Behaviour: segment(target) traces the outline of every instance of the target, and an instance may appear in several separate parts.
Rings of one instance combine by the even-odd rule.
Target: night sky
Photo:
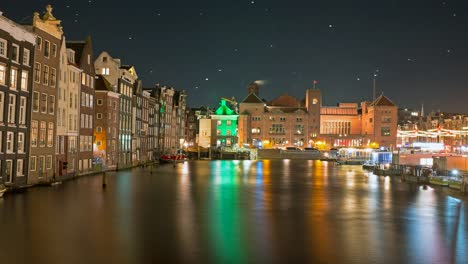
[[[377,94],[383,92],[401,107],[419,108],[423,102],[425,110],[437,110],[468,113],[468,1],[435,1],[431,0],[385,1],[356,0],[350,1],[323,1],[231,0],[180,1],[134,0],[130,1],[104,0],[45,1],[39,0],[2,0],[0,6],[5,16],[18,22],[30,21],[33,11],[43,11],[46,4],[53,4],[55,17],[62,20],[67,40],[84,39],[87,34],[92,36],[96,55],[106,49],[112,56],[121,58],[123,63],[134,65],[146,88],[158,83],[188,91],[190,106],[210,105],[215,107],[220,97],[235,97],[241,101],[247,94],[247,85],[254,80],[264,80],[265,84],[260,89],[260,97],[270,100],[284,93],[303,98],[307,88],[311,88],[314,80],[318,80],[318,88],[322,89],[325,105],[334,105],[338,102],[355,102],[372,98],[372,78],[377,72]]]

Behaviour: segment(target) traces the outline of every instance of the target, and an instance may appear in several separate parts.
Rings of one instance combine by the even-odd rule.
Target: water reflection
[[[468,258],[466,198],[448,190],[400,182],[398,178],[378,176],[363,171],[358,166],[335,166],[331,163],[318,161],[276,160],[257,161],[200,161],[159,167],[151,174],[147,168],[109,174],[108,189],[102,190],[100,177],[86,177],[55,188],[38,188],[0,200],[0,223],[2,227],[0,238],[0,257],[5,263],[39,262],[81,263],[85,255],[88,262],[113,263],[328,263],[465,263]]]

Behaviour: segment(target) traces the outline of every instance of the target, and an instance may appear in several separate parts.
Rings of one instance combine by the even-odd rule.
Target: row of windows
[[[10,88],[16,90],[18,87],[18,79],[20,76],[20,89],[26,91],[28,91],[28,80],[29,72],[26,70],[21,70],[21,75],[19,75],[19,70],[13,67],[11,67],[9,73],[10,77],[8,85]],[[7,69],[7,68],[4,64],[0,64],[0,85],[6,85],[6,78],[8,74]]]
[[[59,93],[58,91],[59,99],[60,100],[62,100],[66,102],[68,98],[69,108],[72,109],[77,109],[78,107],[78,95],[71,92],[70,91],[69,96],[67,99],[66,93],[66,89],[60,89],[59,87]]]
[[[85,73],[82,73],[81,76],[81,84],[83,85],[91,88],[94,89],[94,77]]]
[[[81,114],[81,128],[93,128],[93,116],[91,115],[85,114]]]
[[[92,168],[92,159],[81,159],[83,160],[79,160],[79,170],[81,171],[85,171]]]
[[[121,94],[125,95],[129,97],[132,97],[133,92],[131,86],[121,83],[120,84],[120,92],[119,90],[120,94]]]
[[[80,136],[80,151],[92,151],[93,137],[94,136]]]
[[[19,109],[19,114],[18,119],[17,121],[16,117],[17,95],[13,94],[9,94],[8,100],[7,119],[7,123],[10,125],[15,125],[17,124],[22,125],[26,125],[27,103],[27,98],[23,96],[20,96]],[[0,123],[4,123],[4,114],[5,96],[4,92],[0,92]]]
[[[52,115],[54,114],[55,110],[55,96],[53,95],[49,95],[45,93],[40,94],[39,92],[33,92],[32,105],[32,111],[35,112],[40,112],[45,114],[48,113]]]
[[[19,64],[21,63],[24,65],[30,65],[30,50],[26,48],[23,48],[23,54],[22,52],[21,62],[20,59],[20,49],[19,45],[12,43],[11,48],[12,49],[11,54],[11,60]],[[8,51],[9,49],[7,40],[0,38],[0,56],[7,57],[8,57]]]
[[[254,121],[261,121],[261,117],[259,116],[252,116],[251,120]],[[276,121],[276,117],[274,116],[269,116],[268,119],[270,121]],[[304,119],[300,117],[296,117],[296,122],[302,122],[303,120]],[[284,122],[286,121],[286,117],[279,117],[279,121]]]
[[[67,127],[67,116],[65,110],[66,109],[62,109],[58,108],[57,113],[57,126],[60,127]],[[68,114],[68,129],[70,130],[77,131],[77,115],[73,114]]]
[[[56,136],[55,146],[56,148],[56,154],[65,154],[65,136]]]
[[[273,134],[277,133],[275,134],[284,134],[286,131],[285,126],[284,128],[283,124],[272,124],[272,127],[269,128],[269,133]]]
[[[7,131],[6,134],[5,151],[7,154],[16,153],[20,154],[25,153],[25,134],[21,132],[16,133],[11,131]],[[3,153],[3,144],[4,146],[3,139],[3,131],[0,131],[0,153]],[[15,147],[15,142],[16,144],[16,150]],[[15,140],[16,137],[16,142]]]
[[[324,134],[328,134],[345,135],[349,135],[351,132],[351,122],[349,121],[326,121],[321,128],[321,133]]]
[[[93,108],[93,104],[94,96],[90,94],[83,92],[81,92],[81,106]]]
[[[5,175],[1,175],[4,176],[6,176],[5,182],[10,183],[13,181],[13,173],[15,170],[13,167],[14,160],[9,159],[4,161],[5,171]],[[24,163],[23,159],[17,159],[16,162],[16,176],[24,176]],[[2,160],[0,160],[0,170],[2,167]]]
[[[47,147],[51,147],[53,146],[54,124],[53,122],[48,122],[42,121],[40,122],[36,120],[32,120],[31,123],[31,147],[45,147],[47,144]]]
[[[49,65],[42,65],[38,62],[35,62],[34,73],[34,81],[37,83],[41,83],[41,81],[43,85],[54,87],[56,86],[56,82],[57,78],[56,74],[56,69],[48,66]]]
[[[52,155],[48,155],[46,156],[31,156],[30,159],[30,171],[37,171],[40,173],[45,172],[47,168],[48,170],[52,169]],[[40,174],[39,177],[40,177],[44,176]]]
[[[57,45],[55,44],[50,45],[50,41],[46,40],[43,41],[42,37],[38,36],[37,39],[36,48],[37,46],[38,51],[43,51],[43,53],[46,58],[50,58],[50,57],[52,54],[55,58],[57,55]]]

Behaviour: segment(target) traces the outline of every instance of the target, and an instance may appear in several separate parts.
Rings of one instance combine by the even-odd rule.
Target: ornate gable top
[[[46,21],[47,20],[58,20],[53,16],[52,11],[53,9],[51,5],[50,4],[46,6],[46,10],[42,18],[42,20]]]

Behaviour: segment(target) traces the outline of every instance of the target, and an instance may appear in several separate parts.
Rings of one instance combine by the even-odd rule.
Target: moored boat
[[[182,163],[186,160],[186,156],[183,154],[164,154],[160,156],[160,162],[163,163]]]
[[[363,167],[362,165],[363,169],[369,170],[373,170],[376,166],[376,164],[370,161],[366,161],[365,163],[364,161]]]
[[[0,199],[2,197],[7,190],[5,186],[4,185],[0,185]]]

